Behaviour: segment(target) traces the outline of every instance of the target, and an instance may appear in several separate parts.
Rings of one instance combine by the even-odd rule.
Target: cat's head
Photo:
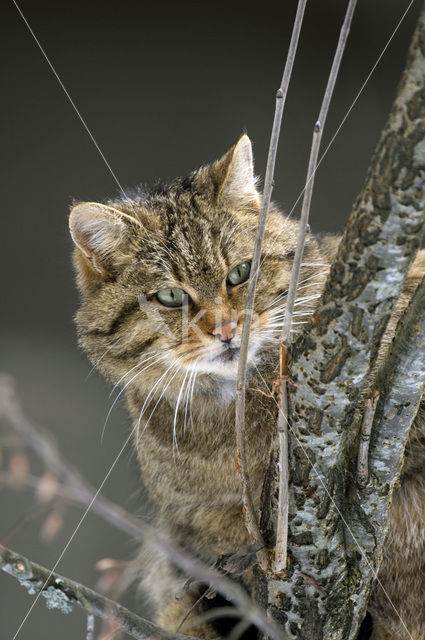
[[[159,393],[168,384],[168,394],[176,394],[185,380],[188,386],[196,378],[196,384],[205,389],[236,381],[244,309],[261,203],[254,176],[251,143],[246,134],[221,159],[167,185],[148,190],[138,190],[128,197],[105,204],[79,203],[72,210],[70,218],[71,235],[76,246],[74,259],[82,302],[76,320],[82,345],[95,365],[110,379],[148,391],[156,385]],[[248,358],[250,369],[254,368],[267,350],[276,350],[297,239],[298,223],[285,217],[272,205],[265,234]],[[294,320],[298,328],[315,305],[310,296],[316,295],[320,257],[316,242],[310,235],[307,240]]]

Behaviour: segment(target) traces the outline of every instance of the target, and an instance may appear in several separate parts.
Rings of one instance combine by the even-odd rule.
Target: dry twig
[[[24,414],[15,393],[12,377],[2,374],[0,378],[0,416],[44,462],[47,469],[55,472],[62,482],[57,487],[56,494],[86,508],[90,505],[92,510],[109,523],[136,539],[143,537],[145,543],[149,543],[168,558],[186,574],[212,587],[247,615],[248,611],[253,623],[265,634],[276,640],[281,640],[281,634],[278,628],[252,600],[240,586],[196,559],[179,547],[172,541],[157,533],[153,527],[143,520],[137,518],[99,493],[81,475],[58,451],[51,438],[33,425]],[[27,474],[25,485],[37,490],[41,480]],[[3,472],[0,476],[0,481],[7,482],[12,487],[16,485],[10,475]]]
[[[256,516],[249,485],[249,481],[245,461],[244,433],[245,419],[245,393],[246,387],[248,347],[251,324],[264,235],[273,186],[274,169],[283,111],[287,94],[296,52],[302,23],[307,0],[299,0],[289,49],[281,84],[276,95],[276,104],[266,170],[262,202],[250,277],[241,342],[236,390],[235,420],[238,461],[241,476],[243,508],[246,526],[253,542],[259,544],[262,549],[258,553],[259,562],[264,570],[268,565],[268,553],[263,549],[264,544]]]
[[[357,0],[349,0],[327,84],[318,119],[315,123],[301,213],[298,240],[292,267],[290,284],[286,304],[281,336],[280,354],[285,353],[290,345],[292,318],[306,236],[308,231],[308,222],[318,157],[323,132],[329,108],[351,24]],[[287,561],[288,505],[288,411],[287,382],[285,378],[281,376],[280,383],[278,425],[279,451],[279,500],[274,569],[278,573],[285,570]]]
[[[189,636],[174,634],[164,630],[96,592],[68,578],[62,576],[29,560],[25,557],[5,547],[0,544],[0,569],[17,579],[30,595],[35,595],[42,590],[42,594],[46,599],[46,606],[50,609],[57,609],[65,613],[70,613],[75,603],[89,613],[87,625],[87,638],[90,638],[90,632],[93,628],[92,615],[107,620],[111,615],[119,620],[123,630],[137,640],[144,640],[148,638],[156,638],[174,640],[188,640]]]
[[[261,602],[271,616],[285,603],[285,621],[282,626],[289,636],[333,640],[354,640],[365,612],[371,587],[382,557],[382,546],[387,531],[392,492],[399,476],[405,442],[423,391],[423,328],[417,332],[414,321],[411,358],[396,372],[394,362],[386,369],[382,383],[376,381],[376,387],[381,393],[374,420],[369,462],[372,483],[370,492],[358,492],[352,480],[356,453],[352,438],[353,417],[362,399],[362,391],[379,352],[379,345],[404,284],[407,271],[420,245],[425,229],[425,160],[418,150],[424,148],[425,63],[423,44],[425,36],[425,12],[423,8],[410,48],[406,68],[399,85],[396,99],[371,162],[365,185],[353,208],[315,315],[315,321],[290,349],[297,376],[297,386],[288,385],[290,415],[294,432],[290,456],[291,486],[290,515],[296,515],[291,521],[290,551],[291,561],[285,576],[261,581]],[[274,477],[268,474],[262,507],[262,526],[271,531],[276,520]],[[297,566],[327,592],[326,599],[321,599],[308,583],[294,579]],[[398,357],[404,359],[405,343],[403,338],[395,348]],[[423,284],[415,314],[423,308]]]
[[[374,389],[368,399],[367,399],[361,428],[357,466],[357,483],[360,489],[367,486],[369,479],[369,469],[368,460],[371,434],[374,416],[380,393]]]
[[[86,640],[94,640],[94,633],[95,619],[93,614],[88,614],[87,619],[87,627]]]

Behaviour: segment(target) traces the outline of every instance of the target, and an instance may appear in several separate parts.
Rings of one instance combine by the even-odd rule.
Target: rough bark
[[[259,600],[292,638],[314,640],[348,640],[354,637],[364,613],[372,579],[379,564],[392,492],[400,471],[404,446],[423,388],[424,361],[422,340],[411,327],[422,357],[415,361],[416,379],[410,378],[409,359],[398,365],[412,404],[395,416],[389,404],[395,400],[388,394],[399,388],[399,382],[392,376],[383,387],[374,425],[374,439],[392,443],[390,447],[374,447],[371,457],[374,485],[369,494],[351,491],[354,466],[352,442],[355,418],[368,372],[376,359],[381,338],[401,291],[407,270],[421,241],[425,222],[425,9],[419,20],[395,102],[371,163],[365,185],[353,208],[321,301],[310,328],[292,347],[292,376],[298,384],[290,386],[289,410],[290,440],[289,566],[284,578],[267,578],[258,571],[256,580]],[[271,543],[276,515],[276,479],[273,461],[265,487],[262,528]],[[416,304],[409,313],[422,324],[420,305]],[[353,543],[353,535],[361,544]]]

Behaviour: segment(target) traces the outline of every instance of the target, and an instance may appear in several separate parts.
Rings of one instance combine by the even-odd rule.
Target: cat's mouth
[[[225,344],[220,347],[216,346],[210,353],[205,354],[204,358],[197,360],[194,366],[197,373],[212,374],[216,376],[236,381],[236,377],[237,373],[240,354],[240,345],[235,345]],[[248,356],[248,364],[252,364],[259,345],[250,345]]]

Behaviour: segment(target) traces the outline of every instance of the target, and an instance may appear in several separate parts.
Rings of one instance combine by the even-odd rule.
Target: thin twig
[[[289,373],[288,354],[285,343],[281,341],[279,345],[279,386],[278,403],[279,407],[277,424],[279,445],[278,471],[279,477],[279,487],[275,554],[274,570],[277,574],[286,570],[287,562],[288,515],[289,511],[289,480],[288,457],[288,404],[287,385]]]
[[[357,483],[360,488],[364,488],[367,486],[369,479],[369,466],[368,461],[371,432],[377,403],[380,395],[378,391],[374,389],[366,402],[365,410],[362,422],[357,463]]]
[[[276,95],[276,104],[268,156],[260,216],[251,268],[251,274],[248,289],[244,321],[241,340],[236,391],[235,422],[238,459],[242,485],[242,496],[245,524],[253,542],[258,543],[262,548],[264,544],[256,516],[249,485],[249,481],[245,461],[245,446],[244,442],[245,428],[245,396],[247,373],[247,363],[249,338],[263,241],[273,186],[274,170],[282,118],[301,28],[305,8],[307,0],[299,0],[289,49],[281,84]],[[258,552],[259,563],[264,570],[268,565],[268,553],[263,549]]]
[[[59,452],[49,435],[33,425],[23,412],[13,388],[13,380],[8,376],[3,374],[0,378],[0,418],[4,417],[9,425],[23,440],[43,461],[47,469],[55,474],[62,480],[64,493],[69,495],[72,500],[82,505],[87,506],[96,494],[96,489],[83,479],[79,471],[72,466]],[[139,540],[142,535],[142,527],[140,521],[120,507],[99,494],[92,507],[95,512],[111,524]],[[36,479],[31,479],[31,483]]]
[[[311,203],[316,168],[322,135],[341,62],[348,36],[357,0],[349,0],[337,47],[317,122],[315,123],[314,130],[300,220],[298,239],[293,263],[281,336],[280,352],[286,351],[290,345],[292,318],[305,241],[308,231],[308,221]],[[288,433],[287,428],[288,414],[287,381],[283,376],[280,381],[278,428],[279,445],[280,449],[279,458],[279,495],[277,533],[274,569],[277,572],[285,571],[287,558],[288,507],[288,457],[287,453]]]
[[[94,512],[115,527],[138,539],[143,536],[145,544],[150,544],[167,557],[186,574],[212,587],[242,611],[249,612],[254,625],[266,635],[275,640],[281,640],[281,633],[278,628],[255,603],[240,586],[193,557],[168,538],[158,534],[153,527],[143,520],[137,518],[99,493],[96,500],[92,503],[96,491],[81,475],[59,452],[49,436],[34,426],[24,414],[15,394],[12,377],[2,374],[0,378],[0,419],[4,418],[8,424],[39,456],[50,470],[56,472],[63,481],[63,485],[58,487],[57,494],[69,499],[85,507],[91,504]],[[33,476],[28,475],[25,484],[36,489],[38,485],[37,479]],[[0,480],[6,481],[9,474],[2,474]],[[13,481],[10,477],[10,484],[13,485]]]
[[[95,618],[93,614],[88,614],[87,619],[87,627],[86,640],[94,640],[94,634]]]
[[[175,634],[166,631],[100,594],[68,578],[61,576],[15,552],[0,544],[0,569],[19,580],[20,584],[26,588],[30,595],[35,595],[43,587],[42,595],[47,599],[46,604],[48,608],[61,610],[64,614],[70,612],[75,603],[92,615],[106,620],[112,615],[119,620],[124,631],[137,640],[154,637],[172,640],[187,640],[190,636]],[[87,632],[90,627],[87,623]]]

